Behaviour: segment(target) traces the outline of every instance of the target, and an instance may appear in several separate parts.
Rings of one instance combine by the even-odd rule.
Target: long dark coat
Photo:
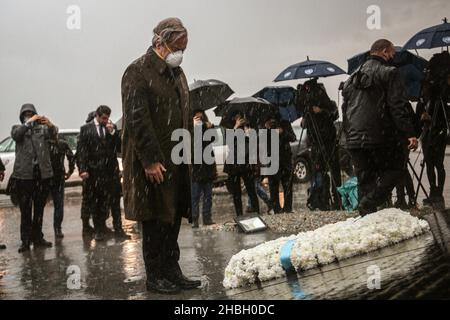
[[[185,164],[175,165],[171,159],[172,148],[180,142],[170,140],[173,130],[184,128],[192,132],[192,122],[189,104],[189,90],[184,72],[181,68],[172,69],[150,48],[145,55],[136,60],[126,69],[122,81],[123,129],[122,147],[123,157],[123,180],[125,216],[128,220],[143,221],[153,219],[173,224],[176,214],[187,218],[191,218],[190,166]],[[162,185],[153,184],[145,177],[144,166],[161,161],[167,170],[164,174],[165,181]]]

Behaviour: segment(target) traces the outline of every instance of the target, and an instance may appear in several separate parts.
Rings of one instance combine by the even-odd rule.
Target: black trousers
[[[115,176],[113,181],[112,182],[111,192],[110,197],[110,208],[113,222],[113,226],[115,230],[120,230],[122,227],[120,201],[122,194],[122,188],[119,176]]]
[[[38,178],[31,180],[17,180],[17,192],[21,216],[21,225],[20,227],[21,239],[23,243],[29,243],[32,241],[38,241],[43,238],[42,227],[44,210],[49,193],[50,187],[50,179],[42,180]]]
[[[439,197],[443,196],[443,192],[445,181],[446,176],[446,172],[444,166],[445,153],[446,147],[446,143],[445,139],[436,139],[433,141],[427,137],[427,138],[423,140],[423,147],[424,157],[430,188],[430,197]]]
[[[82,218],[92,216],[95,232],[100,231],[106,227],[106,220],[108,216],[108,211],[110,207],[112,184],[113,182],[110,174],[98,172],[99,173],[91,173],[88,179],[83,182],[83,193],[82,214]]]
[[[180,229],[182,215],[177,215],[173,224],[165,223],[158,220],[150,220],[142,222],[143,246],[143,256],[148,280],[153,280],[171,277],[171,273],[180,272],[180,268],[178,264],[180,256],[180,250],[177,241]]]
[[[251,172],[248,173],[237,173],[229,174],[226,184],[228,189],[232,196],[235,209],[237,217],[243,215],[242,201],[241,178],[244,182],[245,187],[247,191],[251,204],[251,207],[259,214],[260,210],[259,208],[259,204],[256,192],[255,183],[254,181],[255,177]]]
[[[286,212],[291,212],[293,203],[293,196],[292,191],[293,185],[292,168],[287,167],[285,168],[280,168],[279,172],[275,175],[269,177],[269,187],[271,200],[270,200],[274,207],[274,212],[279,213],[283,211]],[[283,210],[280,205],[279,192],[279,187],[281,183],[283,189],[284,195],[284,205]]]
[[[384,148],[360,149],[351,149],[350,152],[358,180],[358,188],[359,204],[360,208],[374,212],[378,206],[387,201],[393,189],[403,177],[405,158],[401,147]]]

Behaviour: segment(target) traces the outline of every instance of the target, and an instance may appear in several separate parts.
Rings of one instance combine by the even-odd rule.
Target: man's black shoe
[[[174,275],[168,276],[168,279],[172,282],[179,286],[181,289],[186,290],[195,289],[201,286],[201,281],[197,280],[191,280],[186,277],[182,274],[180,275]]]
[[[131,239],[131,236],[125,233],[125,232],[121,227],[120,229],[116,229],[114,232],[114,236],[117,238],[124,239]]]
[[[7,248],[6,245],[2,244],[0,244],[0,250],[5,250]]]
[[[95,232],[94,233],[94,228],[92,226],[88,225],[84,226],[83,225],[82,234],[84,236],[92,236]]]
[[[61,239],[64,238],[64,235],[61,229],[62,228],[55,228],[55,238]]]
[[[94,241],[101,241],[105,240],[105,235],[101,232],[96,232],[95,235],[94,239],[96,240]]]
[[[204,223],[202,224],[207,226],[217,224],[213,221],[211,220],[213,219],[207,219],[203,222]]]
[[[29,251],[30,251],[30,244],[28,243],[22,243],[18,250],[19,253],[23,253]]]
[[[47,241],[43,238],[38,239],[33,241],[33,246],[36,247],[45,247],[49,248],[52,247],[52,243],[48,241]]]
[[[146,281],[146,285],[147,291],[150,291],[162,294],[176,294],[180,292],[180,287],[175,284],[164,278],[163,279],[159,279],[149,280]]]
[[[199,228],[199,224],[198,221],[194,221],[192,224],[192,228],[194,229],[198,229]]]

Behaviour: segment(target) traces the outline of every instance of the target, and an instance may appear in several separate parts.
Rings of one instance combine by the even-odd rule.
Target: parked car
[[[15,142],[10,136],[0,142],[0,156],[6,168],[4,181],[0,183],[0,193],[4,193],[6,189],[9,179],[13,171],[14,164],[15,158]],[[74,153],[76,152],[77,140],[79,133],[79,129],[66,129],[59,131],[58,135],[60,139],[64,139],[69,145],[71,149]],[[81,184],[81,178],[79,177],[77,167],[72,175],[66,182],[66,186],[73,186]],[[68,163],[66,159],[66,167],[68,170]]]
[[[300,183],[306,183],[310,181],[312,172],[311,149],[307,137],[307,128],[303,129],[299,126],[292,126],[297,138],[296,142],[291,143],[291,148],[293,156],[294,166],[293,172],[294,176],[294,181]],[[341,135],[338,149],[341,169],[347,176],[354,176],[354,170],[349,152],[344,148],[345,141],[344,136]],[[335,123],[338,134],[342,122],[337,122]],[[299,142],[301,136],[301,144]]]

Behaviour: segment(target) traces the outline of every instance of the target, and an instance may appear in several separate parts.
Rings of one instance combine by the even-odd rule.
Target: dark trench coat
[[[190,166],[185,164],[175,165],[171,159],[172,148],[180,142],[170,140],[173,130],[183,128],[189,130],[192,134],[192,121],[189,103],[189,90],[186,78],[181,68],[172,69],[150,48],[145,55],[134,61],[126,70],[122,79],[123,133],[122,141],[124,206],[126,219],[136,221],[156,220],[173,224],[176,216],[180,215],[190,219],[191,213]],[[165,182],[160,185],[153,184],[145,176],[144,167],[155,162],[161,162],[167,170],[164,174]]]

